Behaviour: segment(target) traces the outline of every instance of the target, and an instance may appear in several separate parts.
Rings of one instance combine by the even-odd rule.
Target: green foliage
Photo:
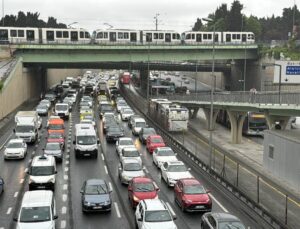
[[[202,29],[203,25],[201,19],[197,18],[197,20],[192,29],[192,31],[200,31]]]
[[[2,91],[4,84],[4,83],[1,79],[0,81],[0,93]]]
[[[16,27],[36,27],[40,28],[42,27],[61,28],[67,28],[67,26],[66,25],[61,23],[57,23],[57,19],[53,17],[49,17],[47,22],[43,21],[44,20],[39,19],[40,14],[37,12],[33,13],[29,12],[25,13],[19,10],[18,15],[5,15],[4,20],[4,26],[9,27],[15,26]],[[3,17],[0,21],[0,25],[3,25]]]

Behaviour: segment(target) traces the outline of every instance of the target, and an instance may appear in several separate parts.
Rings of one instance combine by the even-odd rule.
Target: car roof
[[[26,191],[24,194],[22,202],[22,207],[27,207],[44,206],[49,206],[51,205],[53,196],[53,192],[49,190],[38,190],[34,191]]]
[[[60,145],[60,143],[58,142],[47,142],[46,145]]]
[[[124,164],[131,163],[136,163],[140,164],[140,161],[136,159],[132,158],[126,158],[122,160],[123,165]]]
[[[133,121],[138,122],[146,122],[145,119],[141,118],[137,118]]]
[[[172,150],[173,152],[172,148],[168,147],[160,147],[156,148],[157,151],[162,150]]]
[[[129,137],[121,137],[120,136],[119,141],[122,140],[133,140]]]
[[[239,221],[241,220],[237,217],[233,215],[228,213],[214,212],[215,213],[211,213],[211,214],[218,222],[230,220],[235,221]]]
[[[146,211],[161,210],[168,210],[162,200],[158,199],[146,199],[142,201],[144,202],[146,209]]]
[[[22,139],[9,139],[11,140],[7,143],[22,143],[25,141]]]
[[[106,184],[105,180],[101,179],[88,179],[87,181],[86,179],[86,184],[89,185],[93,185]]]
[[[181,182],[185,185],[197,185],[197,184],[201,185],[201,182],[194,178],[183,178],[185,179],[180,179]]]
[[[53,156],[47,155],[43,155],[41,156],[36,156],[33,158],[31,166],[52,166],[55,162],[55,158]]]
[[[163,138],[159,135],[150,135],[147,137],[152,138]]]
[[[165,162],[168,163],[170,165],[186,165],[181,161],[167,161],[169,162]]]
[[[123,151],[137,151],[139,150],[135,147],[131,146],[130,147],[126,147],[121,150]]]

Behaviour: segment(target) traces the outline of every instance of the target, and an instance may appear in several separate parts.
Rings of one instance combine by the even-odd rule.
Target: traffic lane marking
[[[121,218],[121,216],[119,208],[117,202],[114,202],[115,209],[117,214],[118,218]]]
[[[223,211],[227,213],[230,212],[215,198],[211,193],[207,194],[215,201],[213,202],[216,202]]]

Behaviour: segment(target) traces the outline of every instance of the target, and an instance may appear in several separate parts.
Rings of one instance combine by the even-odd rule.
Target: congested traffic
[[[178,208],[183,214],[196,213],[190,216],[199,221],[200,228],[245,228],[238,218],[228,213],[212,211],[215,201],[211,196],[211,191],[206,188],[193,171],[173,150],[158,133],[155,128],[149,125],[144,117],[121,96],[118,89],[120,81],[118,75],[101,74],[88,71],[81,77],[69,77],[43,96],[34,111],[19,111],[15,117],[14,136],[7,142],[4,152],[4,160],[26,159],[28,148],[33,144],[44,144],[35,148],[41,149],[32,159],[27,172],[28,183],[15,219],[17,228],[58,228],[57,221],[61,213],[56,206],[58,181],[57,176],[62,172],[59,167],[67,160],[68,164],[73,161],[75,166],[82,164],[93,166],[96,161],[107,161],[103,168],[106,174],[111,173],[109,177],[90,171],[81,183],[79,190],[69,190],[73,196],[78,196],[73,192],[80,193],[80,199],[76,199],[86,217],[103,212],[110,212],[114,209],[118,212],[117,200],[127,195],[128,201],[123,202],[124,212],[128,207],[134,210],[126,213],[131,215],[136,228],[183,228],[182,223],[177,224],[177,217]],[[172,190],[172,202],[162,195],[161,189]],[[75,183],[83,178],[75,177],[70,174]],[[174,106],[166,107],[164,102],[164,109],[180,109]],[[74,210],[73,217],[80,217],[78,211]],[[0,180],[0,194],[2,191],[4,181]],[[151,174],[148,170],[154,170],[155,174]],[[40,141],[41,137],[46,141]],[[113,168],[116,163],[117,167]]]

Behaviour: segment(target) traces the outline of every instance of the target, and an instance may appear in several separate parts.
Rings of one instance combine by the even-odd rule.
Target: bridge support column
[[[232,143],[237,144],[241,143],[242,137],[242,133],[243,123],[245,119],[247,112],[233,111],[227,110],[228,115],[230,120],[231,126],[231,139]]]
[[[47,90],[47,69],[43,67],[41,69],[41,91],[44,96]]]
[[[147,70],[141,70],[140,73],[140,78],[141,92],[146,95],[147,92],[148,76],[149,75]],[[152,93],[150,92],[149,92],[150,94]]]
[[[206,122],[206,127],[208,131],[210,128],[210,108],[203,108],[204,114],[205,114]],[[218,109],[214,109],[213,114],[212,129],[213,130],[215,129],[215,125],[217,116],[219,112],[219,110]]]
[[[292,117],[288,116],[285,116],[271,115],[266,112],[265,115],[268,126],[270,130],[275,129],[285,130],[289,121],[289,119]]]
[[[196,118],[197,116],[198,110],[199,112],[199,107],[197,108],[191,108],[187,109],[189,110],[189,118],[192,119]]]

